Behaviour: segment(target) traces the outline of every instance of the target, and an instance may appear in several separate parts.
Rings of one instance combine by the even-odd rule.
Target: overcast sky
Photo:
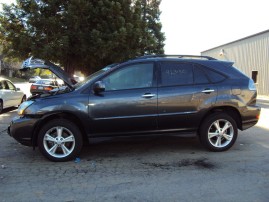
[[[165,32],[166,39],[165,54],[200,54],[200,52],[232,41],[269,29],[269,11],[268,13],[269,4],[268,0],[205,0],[162,0],[161,6],[160,8],[162,12],[161,16],[161,20],[163,27],[163,32]],[[0,3],[7,3],[14,2],[14,0],[0,0]]]
[[[199,54],[203,51],[238,39],[264,31],[269,29],[269,11],[268,13],[269,4],[268,0],[205,0],[163,0],[161,6],[162,13],[161,16],[161,20],[166,37],[166,43],[165,50],[166,54]]]

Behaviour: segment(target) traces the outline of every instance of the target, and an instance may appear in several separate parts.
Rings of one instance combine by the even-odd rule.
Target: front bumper
[[[8,134],[22,144],[28,146],[32,146],[34,145],[33,141],[34,133],[34,129],[37,124],[39,119],[32,118],[26,117],[15,117],[11,122],[8,128]]]

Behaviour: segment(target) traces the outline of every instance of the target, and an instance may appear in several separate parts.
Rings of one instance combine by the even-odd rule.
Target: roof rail
[[[167,55],[161,54],[163,55],[146,55],[137,57],[134,59],[143,59],[152,58],[163,57],[167,57],[182,58],[198,58],[210,60],[218,60],[214,58],[209,56],[205,56],[193,55]]]

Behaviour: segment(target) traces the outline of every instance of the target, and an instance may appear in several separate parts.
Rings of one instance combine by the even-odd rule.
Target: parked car
[[[38,76],[32,76],[34,77],[30,77],[29,82],[30,83],[34,83],[42,78]]]
[[[14,84],[9,80],[4,78],[0,78],[0,113],[1,113],[3,109],[20,105],[20,104],[26,100],[26,95],[18,88],[16,88]]]
[[[83,144],[91,138],[126,136],[125,137],[145,135],[163,135],[195,132],[199,138],[203,146],[209,150],[218,152],[228,150],[237,141],[238,129],[244,130],[255,125],[259,119],[260,109],[256,104],[257,91],[253,81],[233,66],[233,62],[221,61],[205,56],[177,56],[156,55],[136,58],[112,67],[107,67],[86,78],[83,82],[73,85],[72,81],[62,69],[50,62],[31,58],[25,61],[22,69],[46,68],[51,70],[67,84],[66,89],[56,90],[53,94],[43,97],[36,97],[23,103],[19,108],[18,113],[20,117],[13,120],[8,129],[8,133],[22,144],[34,147],[38,146],[42,154],[50,160],[55,161],[65,161],[73,159],[79,155]]]
[[[58,88],[59,86],[58,82],[56,80],[48,79],[41,79],[37,81],[31,85],[30,90],[30,91],[32,95],[48,93],[50,91],[55,88]]]

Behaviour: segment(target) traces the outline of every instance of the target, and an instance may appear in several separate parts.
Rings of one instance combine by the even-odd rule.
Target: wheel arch
[[[83,143],[84,145],[89,143],[89,141],[87,137],[87,133],[83,124],[81,120],[75,115],[71,113],[67,112],[58,112],[60,113],[55,113],[48,115],[41,119],[37,125],[34,129],[33,135],[32,138],[32,142],[34,146],[38,146],[37,144],[38,134],[40,130],[42,127],[43,126],[50,121],[57,119],[65,119],[70,121],[76,125],[80,131],[83,137]]]
[[[208,117],[210,115],[215,113],[219,113],[223,112],[227,114],[233,118],[236,123],[237,127],[241,130],[242,130],[242,120],[241,116],[239,112],[236,108],[229,106],[222,106],[220,107],[216,107],[209,110],[203,117],[201,122],[200,123],[199,128],[200,128],[207,116]]]

